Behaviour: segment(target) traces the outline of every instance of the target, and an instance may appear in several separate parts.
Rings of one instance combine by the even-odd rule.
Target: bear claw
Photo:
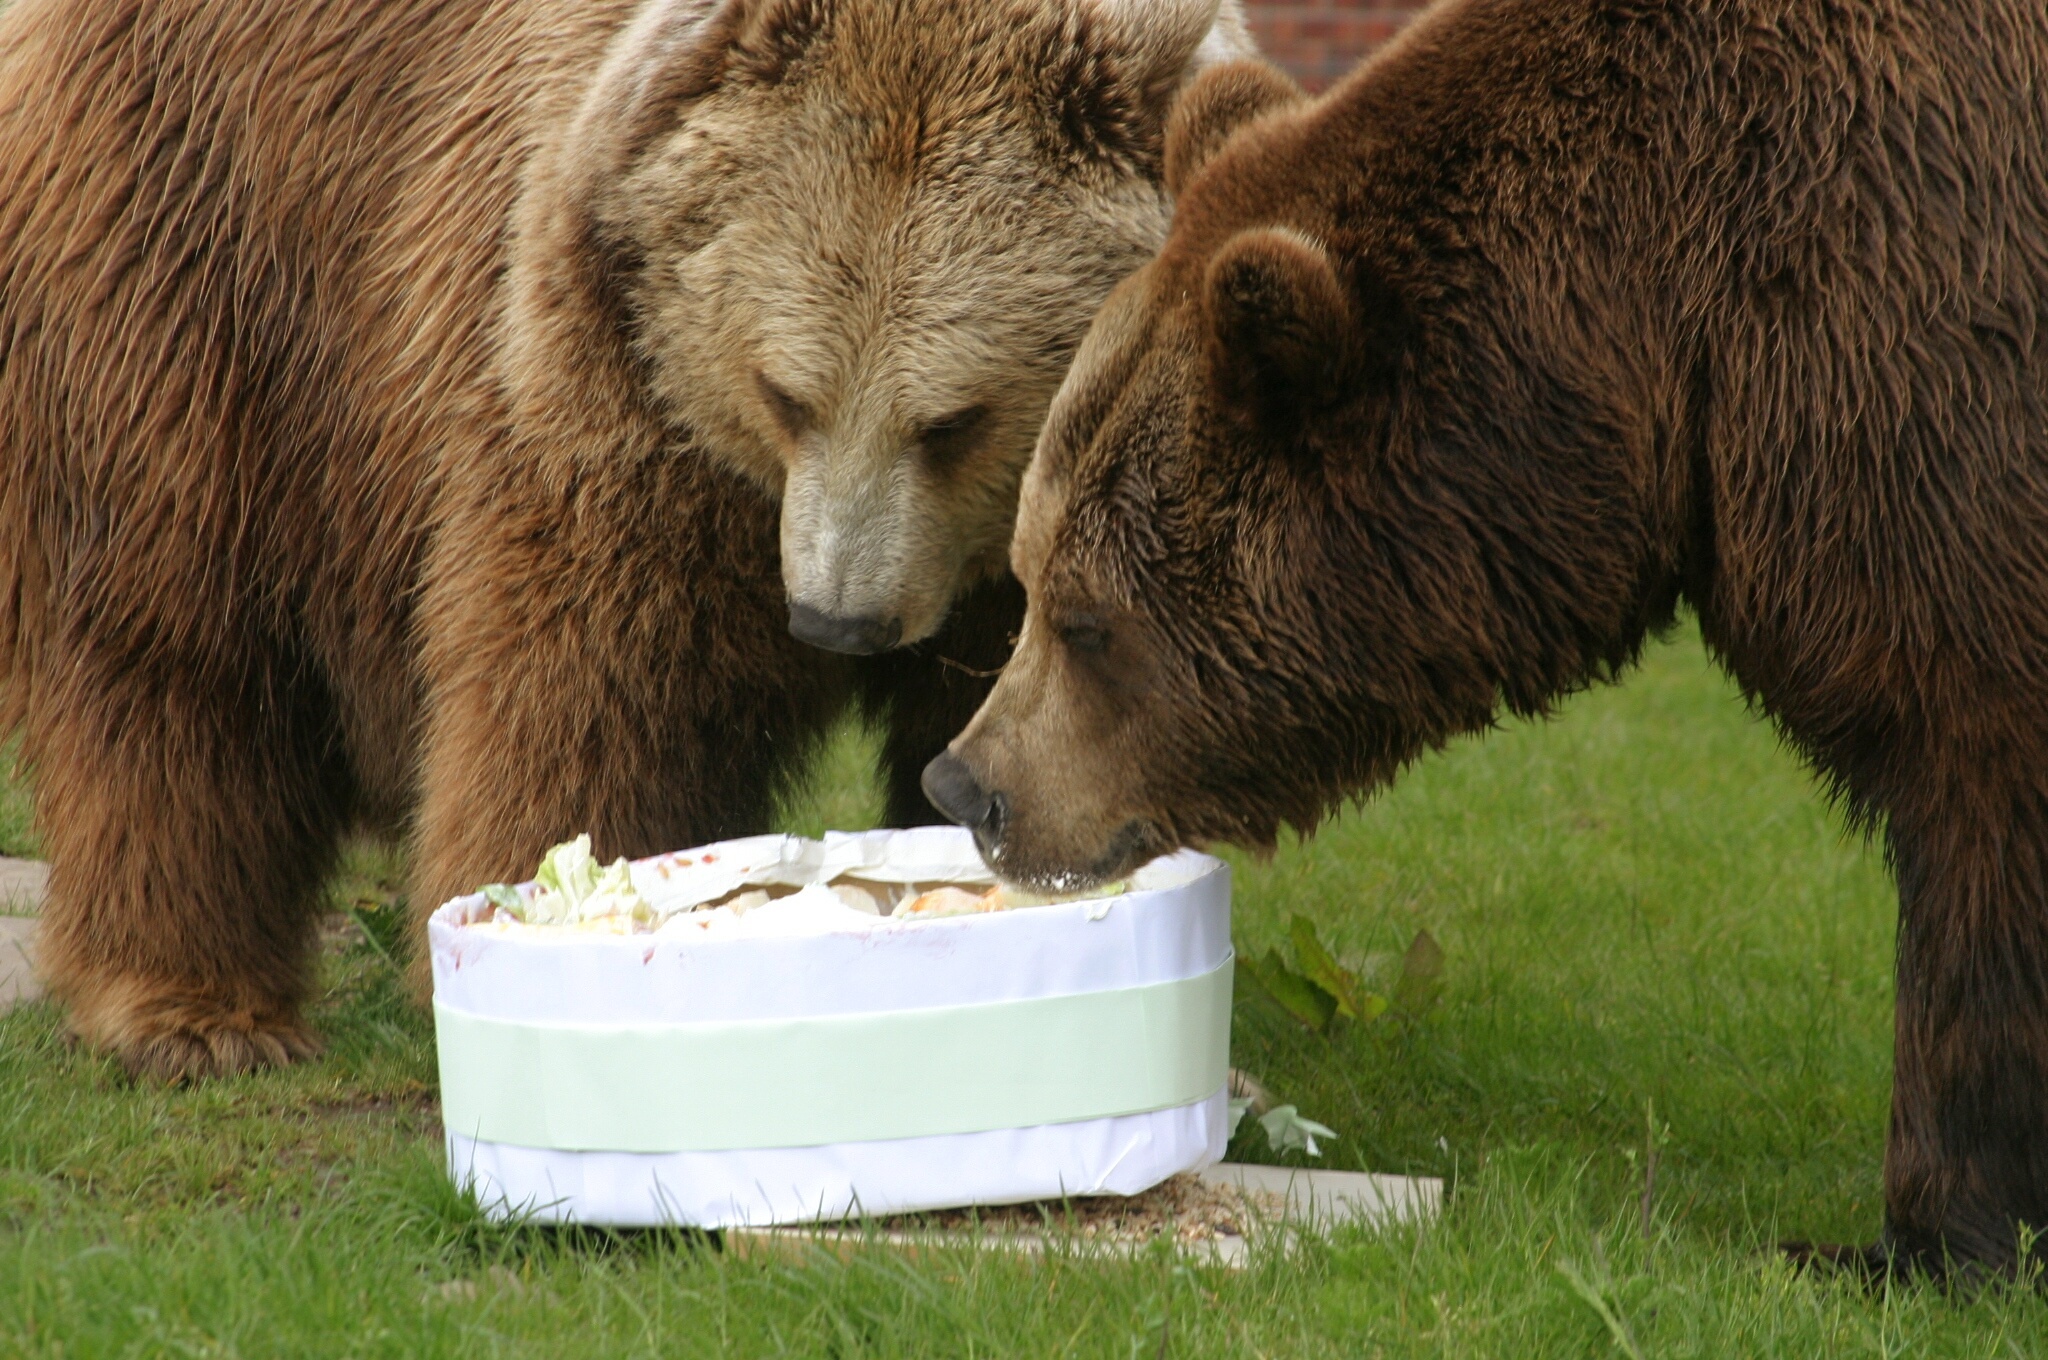
[[[181,1085],[208,1078],[239,1075],[271,1067],[279,1067],[316,1056],[323,1048],[317,1034],[297,1023],[234,1023],[196,1024],[140,1037],[119,1047],[119,1059],[131,1078]]]
[[[1832,1271],[1869,1283],[1877,1283],[1891,1275],[1897,1265],[1890,1250],[1881,1242],[1864,1245],[1817,1243],[1790,1239],[1779,1244],[1779,1252],[1799,1271]]]
[[[1887,1239],[1864,1245],[1814,1243],[1796,1240],[1780,1242],[1779,1249],[1798,1272],[1828,1272],[1875,1290],[1893,1284],[1929,1284],[1945,1290],[1967,1290],[1996,1278],[2012,1278],[2017,1263],[1953,1257],[1942,1251],[1907,1248]]]

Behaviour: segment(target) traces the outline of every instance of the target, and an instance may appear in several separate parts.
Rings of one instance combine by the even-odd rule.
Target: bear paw
[[[79,1039],[112,1052],[131,1076],[178,1084],[284,1065],[317,1055],[322,1049],[318,1035],[301,1023],[294,1011],[279,1006],[237,1007],[185,994],[167,995],[151,986],[132,984],[103,989],[93,1005],[73,1005],[71,1022]]]
[[[1915,1284],[1930,1283],[1946,1287],[1966,1286],[1996,1277],[2013,1275],[2014,1266],[2012,1262],[1987,1261],[1954,1257],[1942,1250],[1913,1250],[1885,1240],[1867,1244],[1829,1244],[1800,1241],[1782,1241],[1778,1248],[1797,1271],[1826,1273],[1875,1290],[1893,1284]]]
[[[119,1046],[116,1053],[130,1077],[180,1084],[216,1077],[237,1075],[273,1066],[282,1066],[318,1055],[323,1047],[317,1034],[295,1021],[253,1021],[245,1017],[222,1017],[140,1036]]]
[[[1838,1273],[1867,1282],[1880,1282],[1891,1273],[1892,1263],[1890,1253],[1882,1243],[1863,1245],[1820,1243],[1793,1240],[1781,1242],[1778,1250],[1796,1269],[1803,1272],[1818,1270]]]

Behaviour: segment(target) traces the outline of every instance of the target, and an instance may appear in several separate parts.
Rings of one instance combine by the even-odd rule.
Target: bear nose
[[[804,604],[792,602],[790,606],[790,633],[799,640],[828,651],[859,655],[883,652],[896,645],[902,634],[901,618],[884,620],[876,617],[851,617],[832,615]]]
[[[922,787],[932,805],[950,820],[972,830],[984,855],[992,854],[1000,840],[1005,803],[1000,794],[992,794],[983,787],[963,761],[950,752],[943,752],[927,764],[922,776]]]

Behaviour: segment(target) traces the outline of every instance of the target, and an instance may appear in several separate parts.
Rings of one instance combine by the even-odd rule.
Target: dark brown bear
[[[1235,0],[13,0],[0,15],[0,731],[20,725],[52,871],[39,961],[81,1035],[170,1077],[236,1070],[309,1050],[300,1016],[318,886],[353,825],[414,836],[416,906],[525,872],[550,842],[588,829],[604,856],[647,853],[764,827],[773,793],[849,701],[885,720],[891,818],[918,819],[917,773],[977,703],[1022,601],[1001,576],[1021,471],[1072,350],[1107,290],[1156,251],[1170,220],[1160,154],[1166,106],[1199,68],[1247,51]],[[847,653],[922,642],[923,648],[860,661],[802,645],[791,633]]]
[[[1201,166],[1220,109],[1260,104],[1256,73],[1213,71],[1189,95],[1167,156],[1190,180],[1164,254],[1111,296],[1054,403],[1024,490],[1012,558],[1031,605],[1019,649],[988,702],[925,783],[1010,878],[1063,887],[1107,878],[1170,846],[1214,839],[1261,844],[1390,779],[1425,750],[1614,674],[1685,603],[1721,661],[1885,844],[1900,887],[1895,1076],[1883,1242],[1861,1261],[2014,1265],[2020,1230],[2048,1230],[2048,29],[2037,1],[1461,0],[1440,7],[1326,99],[1268,110]]]

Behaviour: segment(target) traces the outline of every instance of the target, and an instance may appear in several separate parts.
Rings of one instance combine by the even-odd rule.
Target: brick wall
[[[1323,89],[1396,32],[1426,0],[1244,0],[1254,38],[1267,57],[1291,72],[1309,90]]]

